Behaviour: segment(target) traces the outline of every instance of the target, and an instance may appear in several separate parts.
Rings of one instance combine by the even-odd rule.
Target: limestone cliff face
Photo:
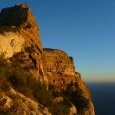
[[[49,115],[53,114],[54,115],[94,115],[94,108],[91,99],[90,93],[86,86],[82,80],[80,74],[75,70],[73,58],[68,56],[68,54],[63,51],[54,49],[43,49],[42,45],[40,40],[39,29],[30,9],[26,4],[20,4],[22,5],[17,5],[13,7],[9,8],[2,9],[0,15],[0,104],[0,115],[8,114],[9,115],[45,115],[43,114]]]
[[[36,22],[33,16],[31,11],[27,5],[25,4],[21,4],[23,5],[16,5],[15,7],[11,8],[7,8],[2,10],[0,14],[0,42],[0,54],[4,54],[6,58],[10,58],[9,59],[12,63],[14,67],[15,70],[17,65],[20,66],[21,69],[26,71],[27,70],[31,73],[34,79],[39,79],[43,80],[43,72],[41,59],[42,49],[43,51],[42,47],[39,34],[39,30]],[[38,74],[35,75],[33,74],[37,72]],[[21,62],[18,61],[21,60]]]

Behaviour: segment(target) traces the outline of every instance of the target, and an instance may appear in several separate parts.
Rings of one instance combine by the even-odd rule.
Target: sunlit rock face
[[[81,76],[76,70],[74,64],[73,58],[63,51],[56,49],[51,49],[43,48],[40,40],[39,29],[30,9],[26,4],[22,4],[9,8],[5,8],[1,10],[0,17],[0,115],[8,114],[9,115],[67,115],[94,115],[94,109],[90,93],[84,82],[82,81]]]
[[[55,49],[44,48],[43,53],[43,57],[44,61],[43,63],[47,77],[48,77],[49,84],[52,88],[53,87],[60,92],[68,93],[66,94],[70,97],[71,97],[70,99],[75,106],[76,106],[78,114],[87,115],[94,115],[94,109],[93,105],[91,101],[91,98],[90,93],[84,82],[82,81],[81,76],[75,69],[74,62],[73,58],[68,55],[68,54],[61,50]]]
[[[24,45],[24,38],[20,35],[18,33],[12,32],[7,32],[9,33],[4,33],[4,35],[0,34],[0,52],[1,56],[3,54],[5,54],[6,58],[12,57],[15,53],[20,52],[21,52],[22,49]]]
[[[14,32],[23,36],[26,40],[25,42],[29,43],[33,43],[38,45],[36,46],[39,47],[39,50],[42,51],[42,47],[39,34],[39,29],[35,20],[29,7],[25,4],[20,4],[22,5],[17,5],[13,7],[9,8],[2,9],[0,15],[0,33],[3,34],[6,32],[8,33],[9,32]]]
[[[50,84],[56,85],[54,86],[57,87],[58,91],[60,89],[66,89],[66,84],[68,84],[74,81],[75,81],[76,77],[75,73],[75,69],[73,61],[73,58],[68,56],[68,54],[63,51],[56,49],[52,49],[44,48],[43,53],[43,60],[44,58],[43,64],[49,80],[48,80]]]

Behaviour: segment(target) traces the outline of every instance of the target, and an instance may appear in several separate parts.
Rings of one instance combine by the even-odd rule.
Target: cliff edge
[[[94,107],[92,102],[90,93],[84,82],[82,81],[81,76],[76,70],[74,64],[73,58],[67,55],[68,54],[61,50],[55,49],[43,48],[41,42],[39,33],[40,31],[35,20],[30,8],[25,4],[20,4],[22,5],[17,5],[13,7],[7,8],[2,9],[0,13],[0,115],[7,115],[5,114],[12,115],[95,115],[94,111]]]

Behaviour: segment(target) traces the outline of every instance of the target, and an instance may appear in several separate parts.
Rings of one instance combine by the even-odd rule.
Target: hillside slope
[[[90,93],[85,84],[82,80],[80,74],[75,70],[73,58],[68,56],[68,54],[61,50],[44,48],[42,46],[39,33],[40,31],[29,7],[25,4],[21,4],[10,8],[5,8],[1,10],[0,17],[0,115],[95,115]]]

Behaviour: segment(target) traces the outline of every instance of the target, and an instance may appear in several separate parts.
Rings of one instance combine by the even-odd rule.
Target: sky
[[[40,29],[40,34],[42,43],[44,47],[52,48],[61,49],[68,53],[68,54],[74,58],[76,69],[76,71],[80,72],[82,76],[82,79],[87,82],[115,82],[115,0],[32,0],[27,0],[27,2],[31,8],[38,24]],[[24,0],[0,0],[0,9],[4,7],[11,6],[15,4],[15,3],[19,4],[24,2]]]

